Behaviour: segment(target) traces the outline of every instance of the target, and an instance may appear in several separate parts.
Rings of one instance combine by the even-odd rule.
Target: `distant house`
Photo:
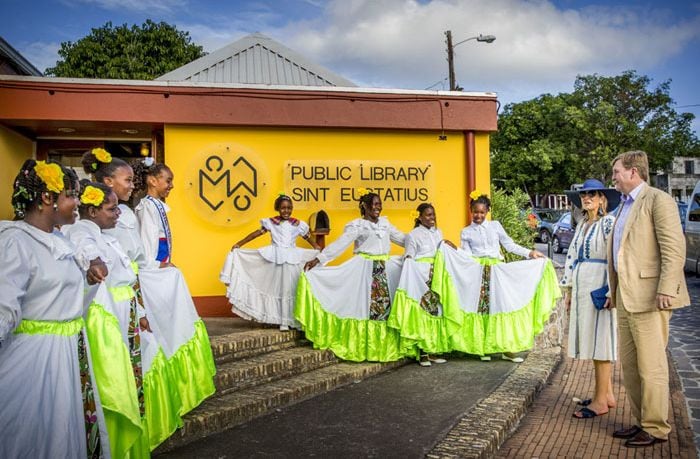
[[[42,73],[7,42],[0,36],[0,74],[7,75],[42,76]]]
[[[679,156],[674,158],[670,167],[665,171],[657,171],[652,178],[652,183],[657,187],[671,194],[677,201],[686,202],[692,195],[695,185],[700,179],[700,158]]]
[[[260,33],[255,33],[246,36],[228,45],[157,78],[156,81],[182,81],[207,83],[250,84],[296,86],[322,86],[355,87],[354,83],[309,60],[278,42]]]

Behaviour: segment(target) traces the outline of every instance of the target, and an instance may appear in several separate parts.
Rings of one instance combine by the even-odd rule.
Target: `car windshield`
[[[538,210],[537,213],[541,220],[549,222],[556,222],[565,211],[565,210],[548,209],[544,210]]]

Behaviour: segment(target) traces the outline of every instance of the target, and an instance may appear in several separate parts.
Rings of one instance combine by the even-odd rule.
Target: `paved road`
[[[676,365],[688,407],[689,418],[695,435],[695,443],[698,450],[698,457],[700,457],[700,278],[689,275],[685,275],[692,303],[690,307],[674,311],[670,325],[669,348]]]
[[[564,267],[566,256],[566,250],[561,254],[557,254],[552,251],[550,259],[551,258],[555,265],[555,267]],[[548,250],[551,248],[548,244],[536,243],[535,248],[539,251],[549,256]]]
[[[364,457],[414,459],[423,458],[430,450],[468,410],[498,387],[518,365],[498,359],[484,363],[473,357],[454,356],[445,364],[425,368],[413,363],[374,377],[277,410],[273,413],[253,420],[245,424],[184,446],[159,457],[168,458],[196,458],[331,457],[336,459]]]

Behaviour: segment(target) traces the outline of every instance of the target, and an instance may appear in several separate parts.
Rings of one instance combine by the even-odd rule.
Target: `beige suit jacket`
[[[672,297],[672,308],[679,308],[689,305],[690,301],[683,270],[685,258],[685,241],[676,205],[671,196],[660,190],[644,184],[629,212],[621,239],[618,255],[618,270],[615,272],[613,254],[614,236],[608,239],[608,268],[612,306],[616,306],[616,289],[619,284],[624,308],[632,313],[657,311],[656,294],[664,294]]]

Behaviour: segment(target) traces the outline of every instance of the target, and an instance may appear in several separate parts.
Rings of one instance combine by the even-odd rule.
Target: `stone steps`
[[[266,329],[261,329],[236,332],[214,336],[210,336],[210,341],[214,358],[217,365],[234,360],[238,360],[279,350],[292,348],[309,342],[303,340],[301,331],[293,330],[282,332],[277,329],[270,328]]]
[[[256,328],[249,323],[241,325],[240,319],[231,319],[233,326],[218,318],[214,323],[205,321],[210,332],[210,341],[217,368],[215,379],[217,393],[183,418],[185,425],[155,450],[155,454],[164,453],[191,442],[245,423],[278,408],[304,400],[350,383],[356,382],[386,370],[402,365],[403,361],[385,364],[379,363],[357,363],[340,361],[329,351],[314,350],[300,331],[292,330],[283,332],[273,328]]]
[[[215,379],[217,394],[221,395],[303,373],[337,363],[338,361],[332,352],[315,350],[310,347],[295,347],[258,355],[241,360],[236,360],[217,365],[217,373]]]

